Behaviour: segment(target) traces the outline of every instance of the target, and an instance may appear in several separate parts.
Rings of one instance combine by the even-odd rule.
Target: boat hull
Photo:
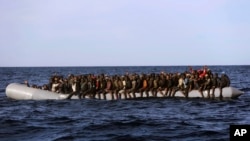
[[[6,88],[6,96],[9,98],[17,100],[60,100],[65,99],[67,98],[69,94],[59,94],[54,92],[28,87],[26,85],[15,83],[10,83]],[[225,87],[222,92],[223,98],[224,99],[233,99],[237,98],[243,94],[244,92],[241,91],[233,87]],[[201,93],[197,90],[193,90],[189,92],[188,97],[189,98],[202,98],[202,97]],[[186,98],[183,92],[181,91],[177,91],[174,97],[179,98]],[[219,88],[215,88],[215,94],[214,92],[215,98],[219,98],[220,94],[220,92]],[[159,93],[158,92],[157,97],[152,97],[154,96],[150,93],[149,92],[149,97],[158,98],[167,98]],[[143,97],[141,97],[141,93],[136,93],[136,98],[143,98],[148,98],[145,93],[143,93]],[[106,100],[112,100],[112,97],[110,93],[106,93]],[[103,94],[100,94],[100,98],[97,94],[94,98],[97,99],[105,99]],[[204,98],[208,98],[208,91],[203,91]],[[75,95],[70,98],[72,99],[79,99],[77,95]],[[125,99],[125,98],[124,94],[119,94],[121,95],[120,99]],[[91,98],[90,96],[86,96],[85,99]],[[210,92],[210,96],[212,92],[212,90],[211,89]],[[134,99],[136,99],[135,98],[131,98]]]

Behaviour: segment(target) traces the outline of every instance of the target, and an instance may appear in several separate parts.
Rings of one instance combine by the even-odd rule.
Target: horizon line
[[[128,65],[130,66],[126,65],[108,65],[104,66],[106,65],[100,66],[101,65],[85,66],[72,66],[74,65],[70,66],[0,66],[0,68],[10,68],[21,67],[19,68],[24,67],[176,67],[180,66],[181,67],[185,67],[185,66],[187,67],[192,66],[196,67],[197,66],[249,66],[249,64],[234,64],[230,65]]]

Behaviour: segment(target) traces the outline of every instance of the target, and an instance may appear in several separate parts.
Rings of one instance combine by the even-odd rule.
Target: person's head
[[[69,74],[68,76],[70,79],[74,77],[74,75],[73,74]]]
[[[194,79],[194,75],[193,74],[189,77],[192,79]]]
[[[57,83],[58,83],[59,80],[58,77],[54,77],[54,82]]]
[[[171,77],[168,75],[165,76],[167,80]]]
[[[225,76],[225,72],[223,72],[225,71],[221,72],[221,76],[224,77]]]
[[[123,81],[124,80],[124,76],[122,75],[121,77],[120,75],[120,79]]]
[[[140,76],[139,74],[139,79],[143,80],[142,79],[144,78],[142,73]]]
[[[108,81],[110,78],[107,76],[105,76],[105,80]]]
[[[207,74],[205,74],[205,79],[208,79],[209,77],[209,75]]]
[[[218,73],[214,73],[216,74],[213,76],[218,77]]]
[[[78,77],[75,76],[73,80],[75,81],[73,82],[77,82],[78,81]]]

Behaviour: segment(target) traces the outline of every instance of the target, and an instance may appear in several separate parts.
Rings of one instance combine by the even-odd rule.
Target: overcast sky
[[[177,65],[250,65],[250,0],[153,0],[113,0],[0,0],[0,66],[120,66]]]

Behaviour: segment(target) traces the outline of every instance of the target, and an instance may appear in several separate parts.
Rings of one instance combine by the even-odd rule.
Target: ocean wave
[[[229,136],[229,124],[246,124],[249,120],[249,105],[250,101],[249,94],[250,89],[247,83],[242,84],[241,81],[246,80],[250,80],[249,72],[249,68],[241,68],[243,74],[230,73],[230,71],[235,72],[240,69],[237,67],[229,67],[228,71],[234,79],[231,84],[245,92],[239,99],[226,101],[194,99],[179,99],[171,98],[167,99],[127,100],[110,101],[90,100],[66,100],[58,101],[54,100],[38,101],[29,100],[29,101],[8,100],[5,95],[5,85],[14,82],[22,82],[24,77],[36,83],[42,79],[44,83],[52,72],[59,72],[63,74],[82,72],[86,73],[97,72],[110,72],[118,74],[123,74],[125,68],[131,72],[149,72],[153,70],[169,70],[178,71],[183,68],[177,67],[119,67],[87,68],[78,67],[74,68],[19,68],[19,71],[8,69],[12,73],[6,72],[0,75],[5,80],[0,83],[0,136],[1,140],[52,140],[56,141],[63,140],[109,140],[113,141],[120,140],[188,140],[228,140]],[[222,67],[216,66],[215,69],[222,69],[226,66]],[[6,76],[2,75],[11,75],[11,80]]]

